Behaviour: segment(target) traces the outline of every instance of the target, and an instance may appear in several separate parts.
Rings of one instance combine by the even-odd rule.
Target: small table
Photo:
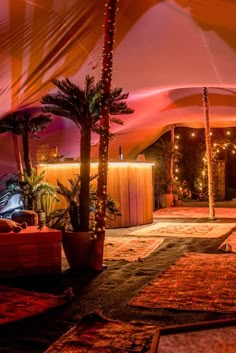
[[[61,244],[62,236],[61,231],[52,229],[45,226],[41,230],[36,226],[30,226],[18,233],[11,232],[7,233],[0,233],[0,277],[12,277],[30,275],[48,274],[61,273]]]

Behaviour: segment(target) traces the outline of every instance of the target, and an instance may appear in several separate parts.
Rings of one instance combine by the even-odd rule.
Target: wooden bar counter
[[[153,222],[153,184],[152,163],[140,162],[110,162],[108,172],[108,187],[107,192],[112,198],[120,204],[121,217],[116,217],[115,221],[107,221],[107,228],[113,228],[134,226],[147,224]],[[79,171],[80,163],[70,163],[62,162],[60,163],[51,163],[38,165],[39,172],[45,169],[45,180],[53,185],[57,185],[57,180],[68,186],[68,179],[73,177],[80,172]],[[98,163],[91,163],[91,175],[97,174]],[[56,207],[62,208],[66,205],[62,202]]]

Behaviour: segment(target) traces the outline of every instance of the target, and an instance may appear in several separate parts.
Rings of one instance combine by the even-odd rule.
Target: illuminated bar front
[[[107,228],[113,228],[134,226],[147,224],[153,222],[153,190],[152,163],[130,162],[109,162],[108,179],[108,187],[107,192],[112,198],[120,204],[120,208],[121,216],[112,221],[107,221]],[[40,172],[45,169],[45,180],[51,184],[56,185],[57,179],[64,184],[68,186],[68,180],[76,175],[74,174],[79,174],[79,170],[80,164],[75,162],[71,163],[62,162],[58,163],[39,164],[38,169]],[[98,163],[91,163],[91,175],[97,174]],[[62,202],[57,206],[61,208],[66,205]]]

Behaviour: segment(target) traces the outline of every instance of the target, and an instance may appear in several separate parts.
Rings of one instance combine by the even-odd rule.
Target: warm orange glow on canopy
[[[231,0],[134,0],[130,1],[120,0],[116,28],[116,41],[114,51],[114,62],[113,85],[123,88],[124,92],[130,92],[129,105],[136,110],[134,114],[124,117],[125,126],[111,126],[116,136],[110,144],[110,159],[118,159],[118,147],[122,145],[122,152],[126,161],[135,158],[173,124],[177,126],[203,127],[202,99],[201,95],[202,87],[209,87],[210,121],[212,127],[228,127],[236,125],[236,2]],[[2,0],[0,6],[0,30],[1,38],[0,47],[1,69],[0,102],[0,118],[11,111],[27,109],[37,111],[40,107],[40,98],[53,88],[51,78],[68,78],[83,86],[85,74],[94,75],[97,80],[101,77],[101,60],[104,14],[104,2],[99,0],[59,0],[55,1],[47,0]],[[52,146],[58,145],[59,153],[67,157],[79,158],[79,133],[73,124],[65,119],[56,117],[51,125],[44,133],[41,140],[32,142],[33,157],[35,157],[35,149],[39,143],[48,143]],[[12,144],[6,135],[0,135],[1,165],[2,173],[16,169]],[[98,141],[98,136],[93,135],[94,146]]]

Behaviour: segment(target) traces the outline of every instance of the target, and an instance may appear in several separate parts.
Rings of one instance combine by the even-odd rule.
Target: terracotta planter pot
[[[160,204],[161,208],[165,208],[173,206],[173,200],[174,198],[173,194],[161,194],[160,197]]]
[[[93,232],[64,232],[62,238],[62,242],[64,251],[68,262],[71,269],[77,270],[82,269],[87,269],[91,268],[91,259],[93,248]]]
[[[182,200],[178,200],[176,206],[181,207],[183,204]]]

